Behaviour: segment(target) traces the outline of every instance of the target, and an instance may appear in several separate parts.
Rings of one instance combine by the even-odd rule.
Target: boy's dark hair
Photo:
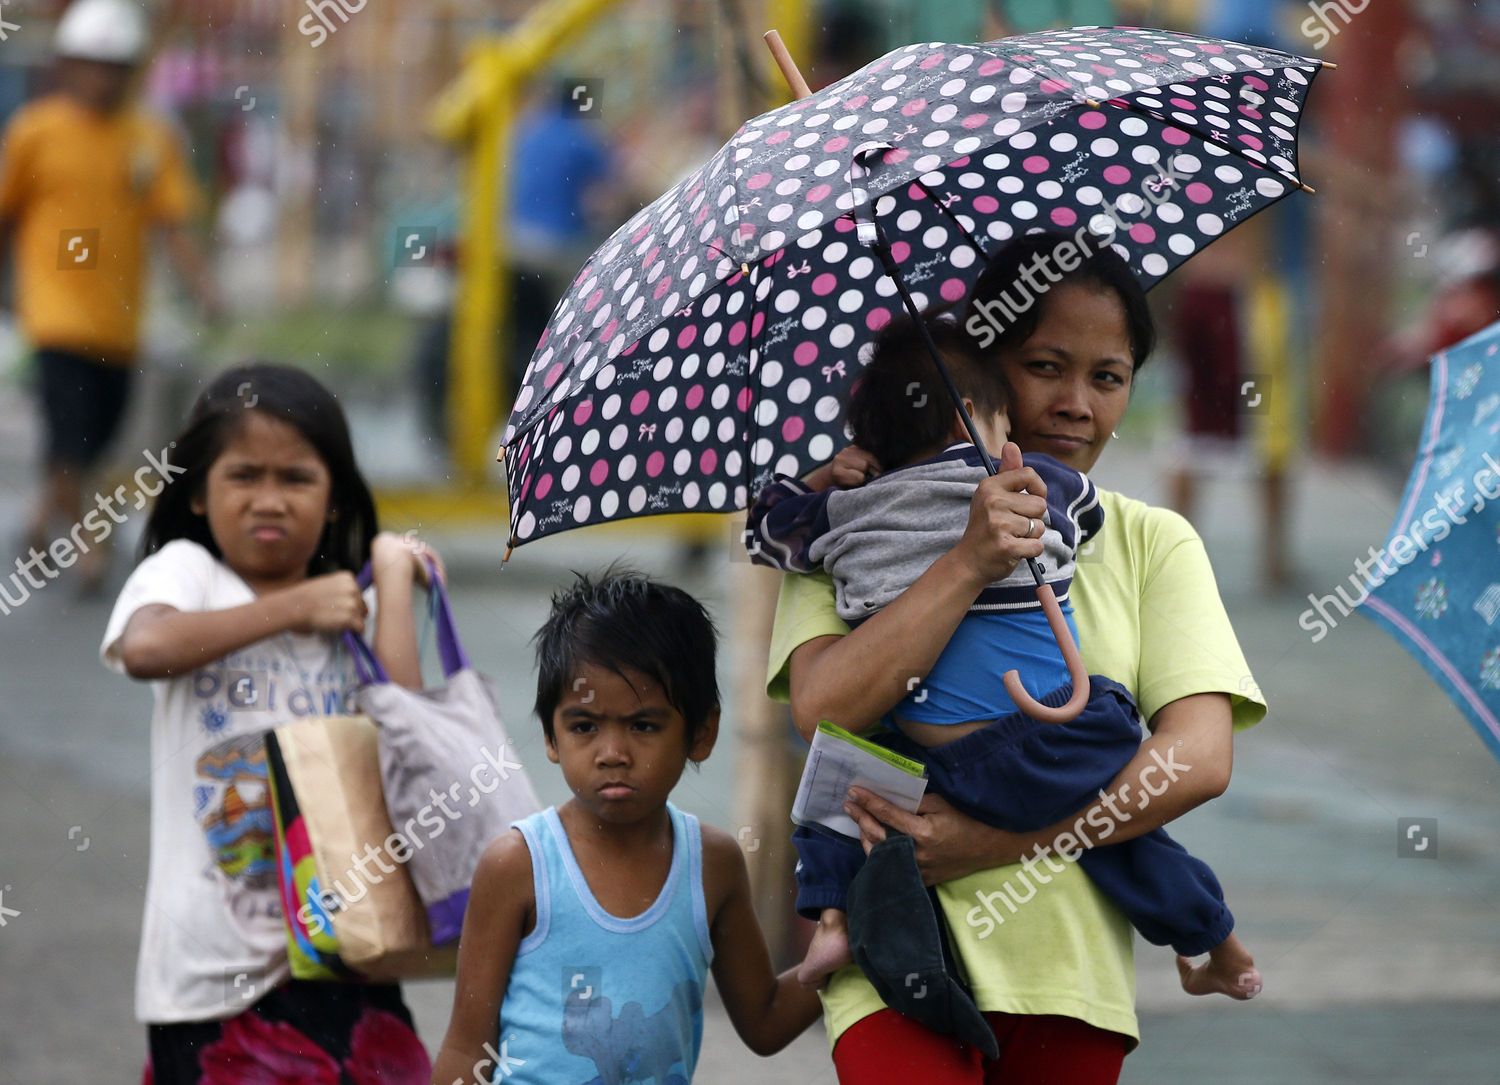
[[[307,574],[315,575],[342,570],[359,571],[367,561],[378,526],[373,496],[357,465],[345,416],[337,400],[318,380],[300,369],[263,362],[234,367],[217,376],[200,394],[172,448],[171,461],[185,471],[160,492],[145,526],[141,547],[142,556],[152,554],[174,539],[189,539],[207,548],[217,559],[222,557],[205,517],[192,512],[191,501],[203,495],[209,470],[253,411],[290,424],[315,448],[331,476],[330,507],[334,518],[326,524]]]
[[[1085,244],[1079,244],[1076,235],[1054,230],[1042,230],[1014,238],[993,254],[962,306],[960,321],[970,335],[983,335],[985,352],[1019,346],[1033,335],[1049,302],[1050,290],[1032,291],[1026,284],[1022,269],[1033,266],[1039,257],[1047,262],[1048,272],[1056,263],[1058,280],[1052,287],[1066,283],[1084,283],[1116,293],[1124,311],[1135,370],[1145,364],[1155,345],[1156,334],[1154,321],[1144,289],[1124,259],[1099,235],[1083,234]],[[979,306],[997,301],[1013,315],[999,321],[998,330]],[[1081,260],[1072,271],[1062,270],[1057,253],[1066,244]]]
[[[899,467],[936,452],[949,443],[956,409],[915,323],[904,316],[886,325],[876,336],[872,355],[852,394],[847,416],[853,443],[872,454],[883,466]],[[977,413],[988,414],[1008,406],[1008,391],[999,367],[985,360],[974,341],[952,319],[927,319],[926,325],[961,396],[972,400]]]
[[[575,583],[552,594],[550,616],[535,636],[538,682],[535,710],[548,740],[554,742],[553,714],[582,664],[591,663],[622,675],[628,668],[655,680],[685,720],[689,746],[720,703],[716,674],[716,628],[703,606],[689,593],[626,568],[611,566],[596,579],[577,572]]]

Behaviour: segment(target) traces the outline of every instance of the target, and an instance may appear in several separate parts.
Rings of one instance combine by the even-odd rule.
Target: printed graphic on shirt
[[[198,757],[194,802],[195,813],[206,836],[218,867],[230,880],[249,888],[267,888],[275,885],[274,826],[269,801],[268,775],[263,734],[234,737]]]
[[[698,1005],[702,998],[697,984],[687,979],[676,986],[665,1005],[655,1013],[647,1016],[638,1002],[625,1002],[618,1016],[613,1016],[610,999],[590,989],[574,990],[565,995],[562,1034],[563,1046],[570,1052],[593,1061],[599,1076],[587,1085],[633,1082],[652,1082],[667,1085],[688,1085],[688,1070],[682,1059],[683,1038],[680,1034],[681,1007]]]

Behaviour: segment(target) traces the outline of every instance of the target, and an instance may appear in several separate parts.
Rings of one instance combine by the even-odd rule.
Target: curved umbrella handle
[[[1067,665],[1073,689],[1071,698],[1061,707],[1049,707],[1035,700],[1022,685],[1018,671],[1013,669],[1002,676],[1005,689],[1021,712],[1044,723],[1067,723],[1076,718],[1082,711],[1090,696],[1089,675],[1050,585],[1044,583],[1037,586],[1036,593],[1047,616],[1049,624]]]

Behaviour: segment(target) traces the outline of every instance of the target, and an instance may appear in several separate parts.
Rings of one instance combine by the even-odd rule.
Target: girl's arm
[[[1154,731],[1106,789],[1102,798],[1051,826],[1027,834],[1010,833],[970,819],[937,796],[926,797],[918,814],[907,814],[864,789],[853,789],[859,801],[845,808],[859,824],[867,849],[886,837],[886,824],[913,837],[917,860],[927,884],[935,884],[1047,852],[1054,861],[1080,848],[1125,842],[1160,827],[1226,791],[1232,770],[1233,745],[1230,695],[1207,692],[1185,697],[1163,706],[1152,719]]]
[[[373,542],[371,550],[372,573],[378,605],[373,650],[383,665],[391,681],[411,689],[421,689],[423,685],[420,667],[420,655],[412,604],[413,582],[426,583],[428,575],[425,558],[437,565],[439,577],[443,575],[442,565],[436,553],[420,541],[382,531]]]
[[[972,500],[969,522],[961,540],[890,604],[846,635],[814,638],[797,647],[790,659],[791,706],[795,726],[809,742],[820,720],[827,719],[855,732],[867,728],[910,693],[911,680],[925,677],[980,591],[989,583],[1006,577],[1021,559],[1042,555],[1042,540],[1025,537],[1027,519],[1041,520],[1046,510],[1046,486],[1033,469],[1022,467],[1019,447],[1008,442],[1002,451],[999,474],[981,481]]]
[[[497,1069],[489,1049],[501,1051],[496,1042],[501,1032],[499,1015],[515,955],[536,905],[529,851],[520,832],[512,830],[490,844],[480,858],[473,878],[461,936],[454,1003],[449,1025],[432,1073],[435,1085],[488,1085]]]
[[[705,890],[710,912],[710,933],[714,951],[712,971],[730,1020],[743,1042],[757,1055],[768,1056],[781,1050],[814,1022],[821,1014],[821,1004],[816,992],[799,984],[792,969],[778,976],[773,973],[765,938],[752,909],[748,871],[736,840],[720,830],[702,826]]]
[[[169,678],[185,674],[260,640],[285,632],[339,634],[347,630],[363,631],[366,608],[354,576],[346,571],[309,579],[293,587],[271,592],[245,605],[220,610],[184,611],[160,603],[141,607],[131,617],[118,641],[120,658],[129,676],[139,679]]]

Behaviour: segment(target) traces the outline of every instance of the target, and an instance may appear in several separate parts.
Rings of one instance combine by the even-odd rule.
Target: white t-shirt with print
[[[221,1019],[242,1011],[290,975],[274,857],[274,831],[264,747],[265,732],[299,717],[353,712],[357,681],[350,656],[333,637],[285,633],[259,641],[180,677],[152,681],[151,757],[152,761],[150,859],[136,993],[136,1014],[143,1023],[166,1023]],[[184,612],[226,609],[254,602],[255,594],[241,578],[196,542],[176,539],[143,561],[129,578],[112,612],[100,651],[105,665],[124,674],[118,642],[132,615],[143,606],[163,604]]]

